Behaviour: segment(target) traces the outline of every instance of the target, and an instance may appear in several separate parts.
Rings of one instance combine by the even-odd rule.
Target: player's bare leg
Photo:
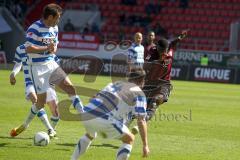
[[[72,101],[72,103],[75,109],[77,109],[80,113],[83,112],[83,105],[79,97],[80,96],[77,96],[75,89],[72,84],[69,78],[67,77],[65,77],[65,79],[61,81],[58,85],[58,87],[59,87],[68,94]]]
[[[49,122],[46,114],[43,115],[42,114],[40,118],[43,123],[48,130],[48,134],[50,138],[52,138],[56,136],[56,133],[53,128]],[[46,92],[42,94],[38,94],[37,96],[38,100],[37,99],[36,107],[40,110],[42,107],[43,109],[46,102],[46,96],[47,96]]]
[[[15,137],[21,133],[28,128],[29,125],[25,123],[29,123],[27,122],[24,123],[26,124],[23,124],[17,127],[12,129],[10,133],[11,137]],[[31,101],[33,105],[37,102],[37,95],[35,93],[31,92],[28,96]]]

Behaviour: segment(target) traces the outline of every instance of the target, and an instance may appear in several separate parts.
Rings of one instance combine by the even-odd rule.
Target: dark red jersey
[[[158,54],[155,54],[156,50],[157,49],[155,44],[151,44],[153,45],[148,45],[144,47],[144,60],[149,62],[150,61],[154,60],[159,59],[159,58]]]
[[[145,60],[146,64],[145,65],[145,69],[147,73],[146,79],[146,83],[154,83],[154,81],[156,81],[165,80],[170,81],[171,78],[170,75],[172,67],[173,58],[174,50],[172,49],[169,50],[168,53],[160,56],[157,51],[156,47],[152,47],[148,55]]]
[[[166,80],[170,80],[171,78],[170,74],[171,74],[172,65],[173,61],[174,51],[173,49],[169,49],[169,50],[166,55],[164,53],[162,56],[162,62],[163,66],[167,68],[166,70],[167,70],[165,74],[164,76],[163,74],[163,79]]]

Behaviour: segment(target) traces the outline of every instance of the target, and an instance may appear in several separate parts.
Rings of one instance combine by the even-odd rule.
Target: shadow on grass
[[[33,139],[30,137],[16,137],[4,136],[0,136],[0,139],[15,139],[22,140],[20,139],[24,140]]]
[[[73,147],[77,144],[71,143],[56,143],[56,145],[62,146],[66,146]]]
[[[68,152],[72,150],[70,149],[54,149],[56,150],[63,151],[67,151]]]
[[[4,147],[10,143],[0,143],[0,147]]]
[[[92,145],[90,146],[97,147],[104,147],[116,149],[120,148],[117,146],[115,146],[111,144],[102,144],[100,145]],[[63,143],[61,144],[59,143],[55,145],[65,146],[74,147],[77,145],[74,143]]]
[[[105,147],[109,148],[118,149],[119,147],[120,146],[115,146],[111,144],[102,144],[100,145],[92,145],[90,146],[97,147]]]

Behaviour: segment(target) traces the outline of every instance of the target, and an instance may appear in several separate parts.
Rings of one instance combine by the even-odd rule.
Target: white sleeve
[[[15,63],[14,67],[12,71],[12,73],[14,76],[15,77],[20,71],[22,67],[22,62],[18,63]]]

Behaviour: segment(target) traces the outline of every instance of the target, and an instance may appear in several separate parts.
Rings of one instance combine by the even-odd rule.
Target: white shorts
[[[57,96],[57,95],[55,91],[51,86],[47,91],[47,95],[46,102],[49,102],[55,100],[57,104],[58,101]],[[28,94],[32,93],[35,93],[35,90],[33,85],[29,85],[25,90],[25,96],[27,100],[30,100],[30,95]]]
[[[100,118],[96,118],[87,121],[83,121],[83,123],[86,129],[86,132],[92,136],[95,137],[96,134],[100,135],[103,138],[119,139],[120,138],[125,134],[129,134],[130,132],[127,126],[125,125],[121,122],[117,120],[108,120]]]
[[[37,94],[41,94],[47,92],[48,88],[50,88],[50,85],[49,80],[51,75],[59,66],[55,61],[51,61],[43,65],[32,65],[30,66],[30,70],[32,77],[33,85],[35,86],[36,92]]]
[[[55,100],[57,104],[58,102],[57,95],[55,91],[55,88],[54,90],[51,86],[47,91],[47,95],[46,102],[49,102],[54,100],[54,102]]]

